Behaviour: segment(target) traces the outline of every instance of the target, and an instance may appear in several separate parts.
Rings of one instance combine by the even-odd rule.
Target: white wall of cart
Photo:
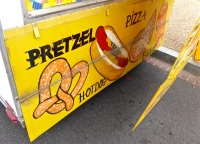
[[[0,10],[0,18],[3,30],[8,29],[14,27],[22,26],[24,24],[23,19],[22,13],[21,4],[20,0],[6,1],[4,1],[0,0],[1,1]],[[16,113],[16,109],[13,98],[11,90],[9,83],[8,78],[3,60],[2,55],[4,55],[5,54],[0,52],[0,95],[9,103]],[[2,37],[4,37],[2,33],[1,36]]]

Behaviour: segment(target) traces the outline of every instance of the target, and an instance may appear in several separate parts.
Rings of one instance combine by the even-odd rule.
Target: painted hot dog
[[[94,42],[92,43],[90,51],[91,55],[91,58],[97,71],[105,78],[112,81],[118,79],[122,74],[124,70],[124,69],[128,63],[128,52],[126,48],[123,44],[119,38],[117,34],[111,26],[104,26],[106,27],[101,26],[97,28],[96,34],[96,38]]]

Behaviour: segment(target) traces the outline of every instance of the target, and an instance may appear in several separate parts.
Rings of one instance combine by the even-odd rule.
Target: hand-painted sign
[[[35,38],[32,24],[17,28],[11,29],[5,31],[5,41],[14,78],[27,130],[31,141],[33,140],[73,111],[96,94],[113,82],[118,79],[137,65],[146,57],[158,48],[162,43],[165,32],[166,26],[173,3],[173,0],[167,0],[154,2],[150,1],[143,1],[136,3],[131,0],[126,0],[109,5],[109,15],[106,15],[108,5],[72,13],[37,23],[38,30],[40,34],[40,38]]]

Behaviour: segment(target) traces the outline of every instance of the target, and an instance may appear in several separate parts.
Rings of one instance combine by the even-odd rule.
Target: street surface
[[[196,144],[200,143],[200,87],[187,82],[179,78],[175,82],[171,88],[156,106],[134,132],[131,131],[134,125],[158,88],[165,80],[167,76],[167,72],[152,65],[146,62],[144,62],[138,66],[126,75],[105,89],[88,101],[67,117],[61,121],[33,142],[33,144],[101,144],[99,143],[106,144]],[[30,143],[26,130],[22,128],[19,124],[16,125],[12,123],[6,115],[5,109],[1,103],[0,106],[0,144],[26,144]]]

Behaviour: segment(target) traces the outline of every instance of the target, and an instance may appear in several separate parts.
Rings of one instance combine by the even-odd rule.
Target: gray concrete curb
[[[179,54],[179,52],[173,50],[163,46],[161,46],[158,50],[154,52],[151,56],[161,60],[170,64],[173,65],[173,64],[178,56]],[[194,58],[191,58],[188,63],[184,69],[185,70],[195,75],[200,76],[200,62],[197,62],[192,59]]]

